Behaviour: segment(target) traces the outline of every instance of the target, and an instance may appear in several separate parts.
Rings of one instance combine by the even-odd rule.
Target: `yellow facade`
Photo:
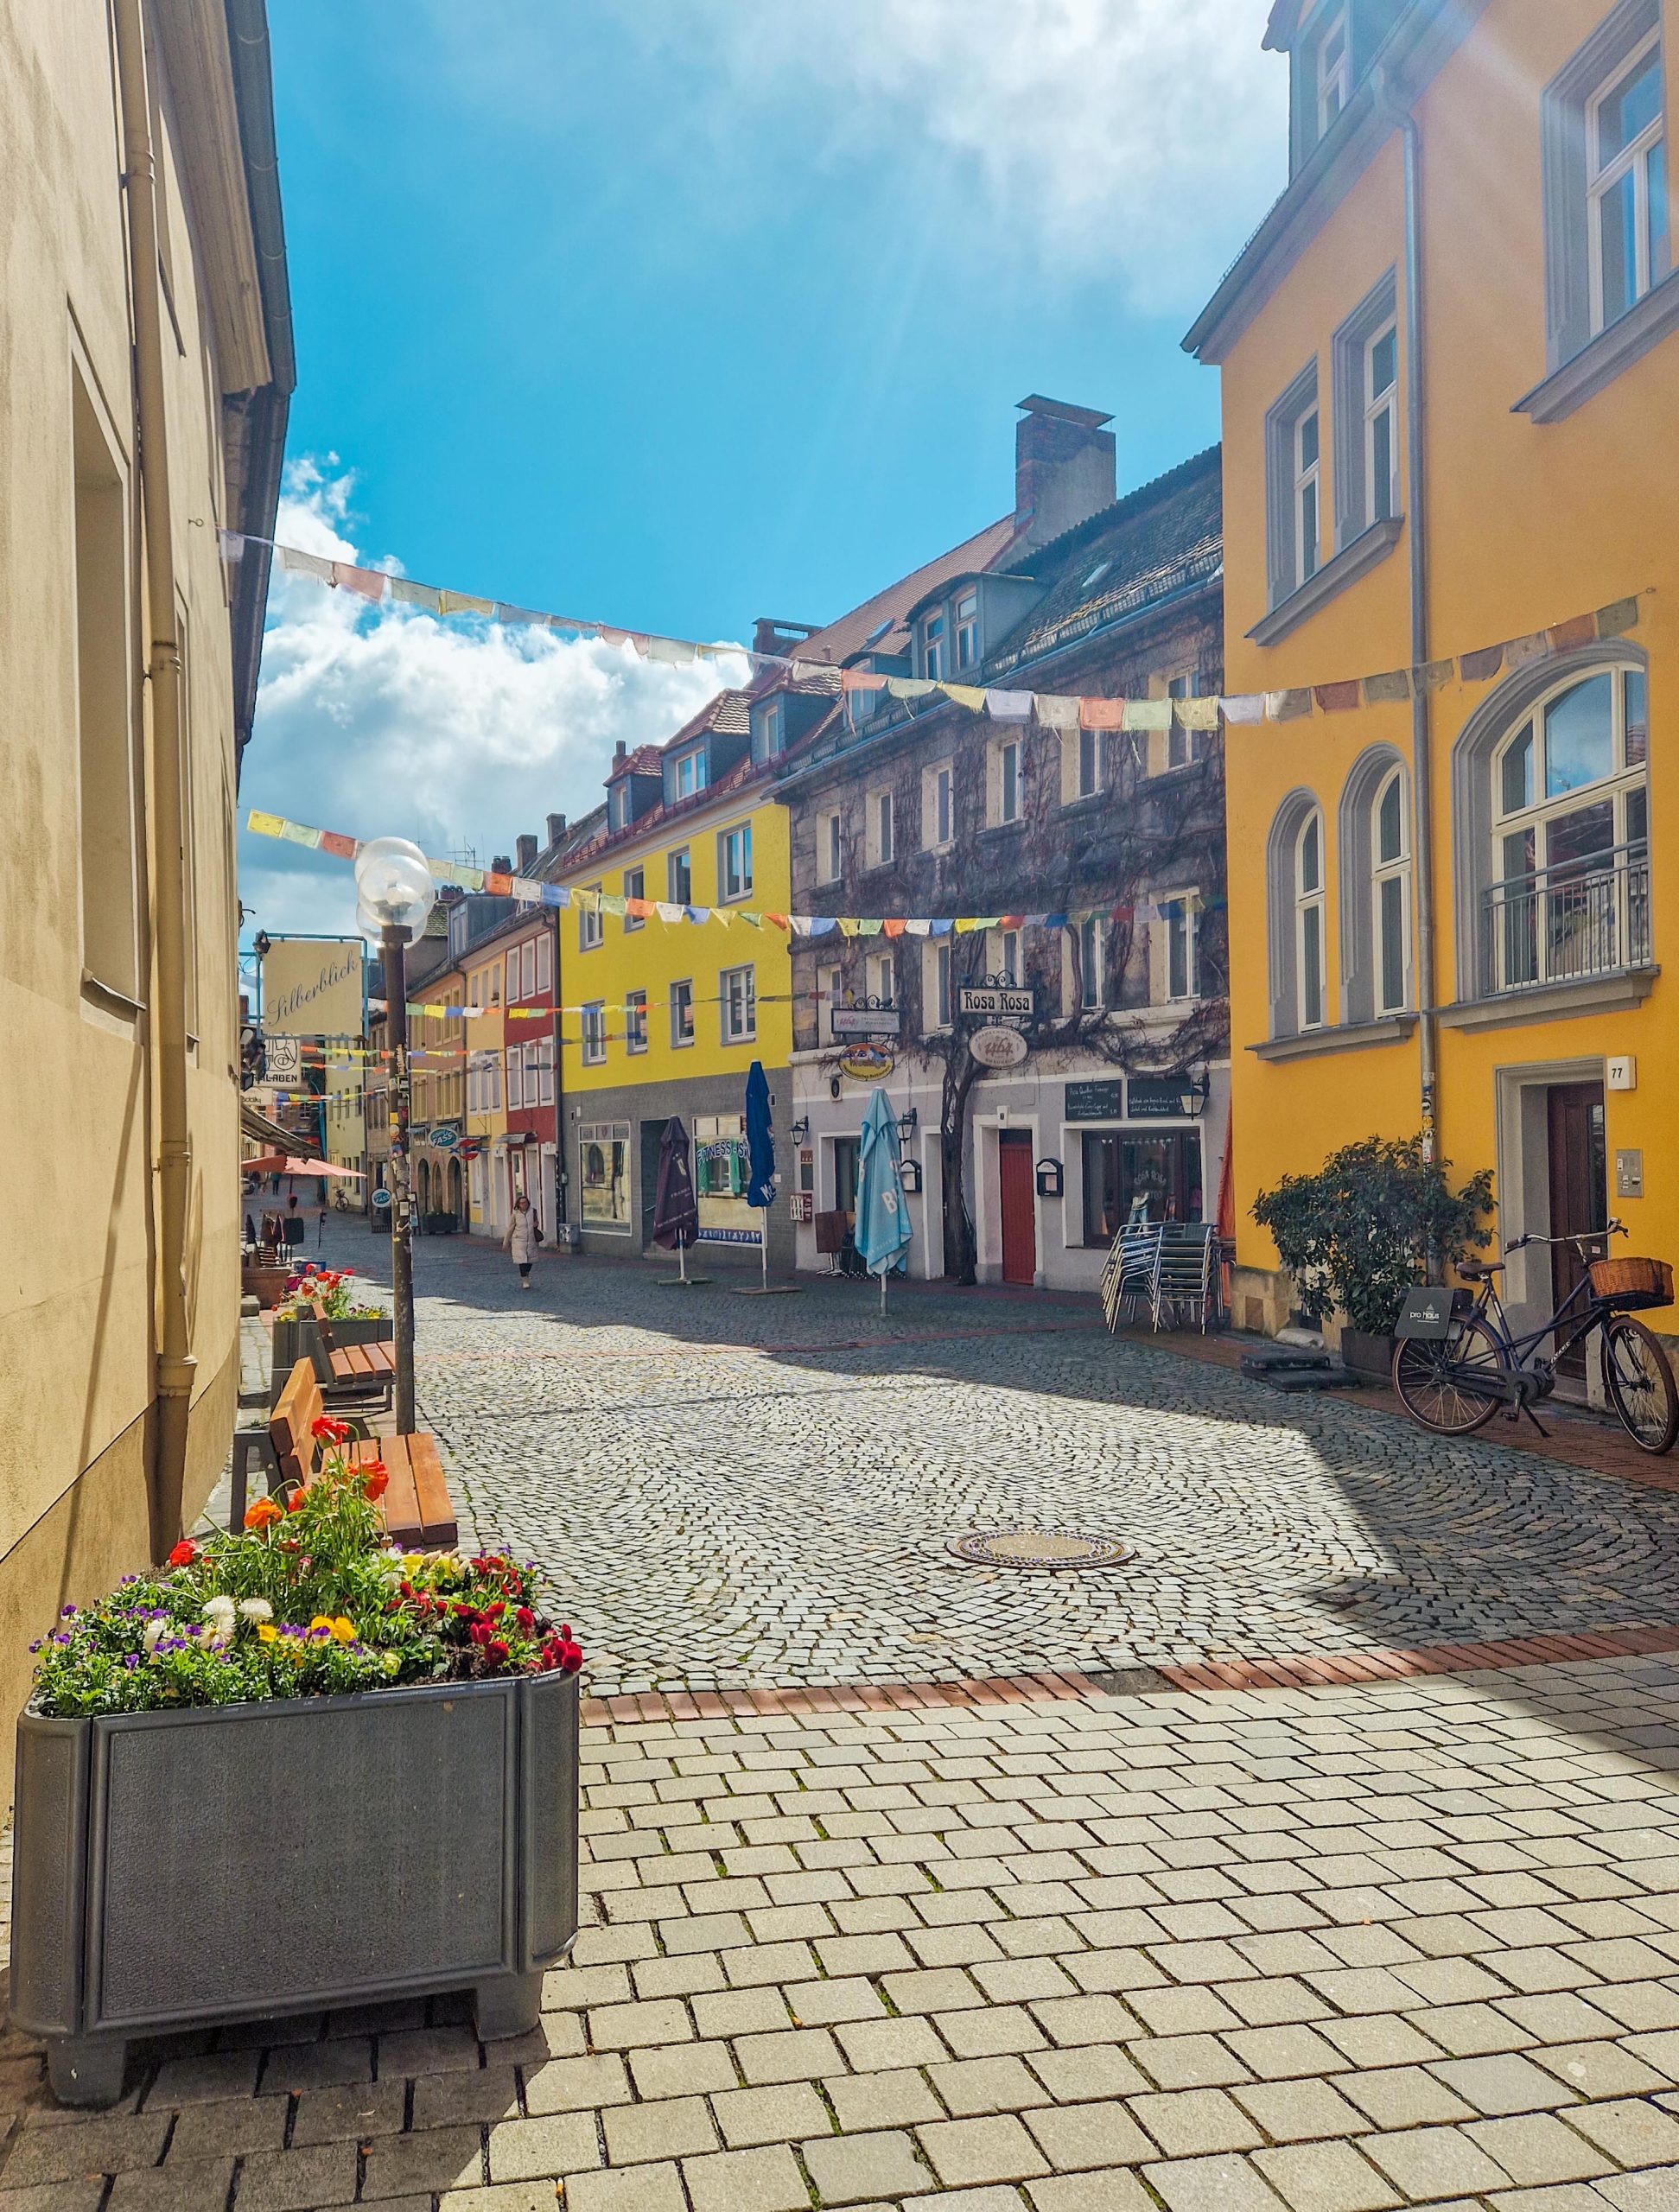
[[[688,855],[690,906],[711,910],[703,924],[594,913],[576,906],[560,917],[563,1097],[587,1109],[590,1096],[631,1086],[658,1091],[703,1078],[745,1077],[754,1058],[768,1071],[788,1067],[792,1048],[791,967],[787,932],[766,920],[754,927],[743,913],[785,912],[791,893],[787,810],[759,787],[747,786],[669,819],[662,812],[644,837],[630,833],[584,852],[561,878],[569,889],[625,897],[625,879],[639,872],[643,898],[669,903],[673,855]],[[751,831],[752,887],[730,901],[722,878],[726,837],[744,827]],[[634,1019],[620,1011],[637,993],[645,995],[645,1048],[635,1049]],[[743,1031],[741,988],[729,979],[751,971],[753,1018]],[[588,1041],[579,1006],[601,1007],[601,1031]],[[685,1036],[677,988],[686,984],[691,997],[691,1033]]]
[[[1402,16],[1389,81],[1415,126],[1428,659],[1518,639],[1640,593],[1636,627],[1591,645],[1554,637],[1525,664],[1432,692],[1425,735],[1436,939],[1429,995],[1420,970],[1413,707],[1405,702],[1229,730],[1227,764],[1238,1320],[1275,1327],[1288,1310],[1272,1246],[1250,1217],[1255,1194],[1359,1136],[1414,1135],[1423,1124],[1423,1044],[1429,996],[1437,1010],[1436,1145],[1458,1171],[1496,1170],[1500,1239],[1549,1227],[1561,1199],[1547,1184],[1545,1093],[1555,1085],[1601,1083],[1607,1207],[1631,1230],[1629,1251],[1679,1253],[1679,1158],[1670,1140],[1679,1041],[1662,975],[1679,874],[1679,792],[1667,760],[1679,659],[1678,335],[1653,331],[1638,357],[1619,361],[1615,327],[1594,340],[1585,395],[1570,404],[1547,332],[1559,297],[1556,175],[1548,213],[1544,149],[1571,67],[1589,96],[1606,0],[1490,0],[1444,60],[1405,43],[1407,21],[1446,12],[1421,0]],[[1190,340],[1223,376],[1227,690],[1273,691],[1404,668],[1412,662],[1406,198],[1402,134],[1354,90],[1340,124],[1340,169],[1318,147],[1313,199],[1297,184],[1205,313]],[[1368,465],[1371,449],[1335,414],[1359,404],[1335,340],[1395,276],[1398,528],[1391,546],[1269,645],[1250,635],[1278,602],[1277,498],[1292,499],[1304,454],[1279,435],[1277,405],[1315,362],[1323,566],[1352,537],[1335,470]],[[1566,785],[1568,717],[1612,696],[1613,683],[1547,713],[1571,686],[1621,668],[1648,677],[1648,768],[1619,728],[1608,777],[1567,793],[1568,807],[1611,806],[1619,857],[1561,871],[1555,855],[1600,832],[1558,804],[1539,826],[1530,875],[1514,865],[1500,815],[1520,825],[1520,762],[1496,782],[1529,715]],[[1372,828],[1357,798],[1377,747],[1400,764],[1405,819],[1403,1001],[1389,1017],[1370,1002]],[[1315,1033],[1300,1019],[1307,860],[1284,833],[1310,803],[1321,810],[1323,1005]],[[1515,1302],[1542,1309],[1551,1287],[1542,1263],[1517,1260],[1509,1281]],[[1679,76],[1672,44],[1655,49],[1670,120]],[[1638,787],[1647,781],[1648,877],[1637,851]],[[1601,49],[1608,78],[1626,57]]]

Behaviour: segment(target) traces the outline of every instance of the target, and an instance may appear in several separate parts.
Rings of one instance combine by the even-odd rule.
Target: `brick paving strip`
[[[10,2106],[0,2212],[297,2212],[359,2202],[391,2212],[553,2212],[561,2183],[565,2212],[779,2212],[918,2206],[1002,2212],[1673,2212],[1679,2185],[1679,1664],[1649,1656],[1235,1696],[1176,1689],[1122,1698],[1061,1679],[907,1696],[833,1692],[831,1710],[760,1709],[591,1720],[582,1737],[585,1925],[572,1964],[548,1977],[541,2028],[515,2044],[480,2045],[457,2004],[407,2005],[176,2038],[138,2050],[124,2104],[111,2115],[64,2115],[44,2102],[34,2047],[7,2037],[0,2071]]]

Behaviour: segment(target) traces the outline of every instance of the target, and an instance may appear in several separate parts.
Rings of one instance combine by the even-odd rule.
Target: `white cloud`
[[[792,10],[786,0],[691,0],[684,10],[646,10],[624,3],[642,36],[680,49],[701,86],[709,75],[738,144],[759,108],[766,119],[796,99],[805,158],[899,161],[929,145],[944,150],[976,202],[952,194],[940,208],[945,228],[976,252],[1047,258],[1080,276],[1113,283],[1144,312],[1172,314],[1196,307],[1282,181],[1286,141],[1287,67],[1260,49],[1268,0],[825,0]],[[915,249],[913,237],[890,242],[894,258]]]
[[[404,835],[438,857],[509,854],[519,831],[542,834],[550,810],[577,816],[600,802],[604,773],[617,739],[633,745],[667,740],[718,688],[713,669],[642,662],[632,651],[534,629],[435,618],[388,605],[378,608],[302,576],[287,575],[276,558],[258,715],[242,781],[241,808],[258,807],[352,836]],[[355,900],[348,864],[245,833],[241,834],[241,896],[254,930],[353,931]],[[379,565],[350,536],[353,479],[330,458],[290,467],[275,535],[282,542],[332,558]],[[745,664],[723,663],[723,672],[739,681]]]

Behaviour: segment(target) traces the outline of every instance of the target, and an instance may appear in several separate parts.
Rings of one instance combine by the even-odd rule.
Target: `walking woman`
[[[526,1193],[518,1193],[502,1242],[517,1264],[522,1288],[529,1291],[531,1268],[543,1237],[540,1223]]]

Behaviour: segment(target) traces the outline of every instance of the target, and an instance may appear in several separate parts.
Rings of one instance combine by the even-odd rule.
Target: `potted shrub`
[[[387,1478],[379,1467],[346,1465],[343,1424],[323,1422],[328,1465],[306,1491],[254,1501],[243,1534],[179,1543],[167,1563],[83,1611],[69,1606],[41,1643],[33,1695],[18,1726],[10,1996],[13,2024],[48,2042],[49,2081],[62,2102],[106,2105],[120,2096],[130,2037],[410,1994],[471,1989],[481,2036],[506,2037],[537,2024],[543,1972],[569,1950],[577,1923],[577,1644],[537,1610],[532,1571],[502,1556],[397,1555],[373,1508]]]
[[[1481,1170],[1453,1191],[1446,1162],[1425,1160],[1420,1136],[1399,1141],[1365,1139],[1332,1154],[1315,1174],[1287,1177],[1254,1202],[1252,1217],[1269,1230],[1306,1311],[1342,1313],[1341,1356],[1347,1367],[1384,1380],[1391,1370],[1393,1328],[1406,1293],[1484,1248],[1491,1233],[1481,1224],[1492,1203],[1491,1171]]]

